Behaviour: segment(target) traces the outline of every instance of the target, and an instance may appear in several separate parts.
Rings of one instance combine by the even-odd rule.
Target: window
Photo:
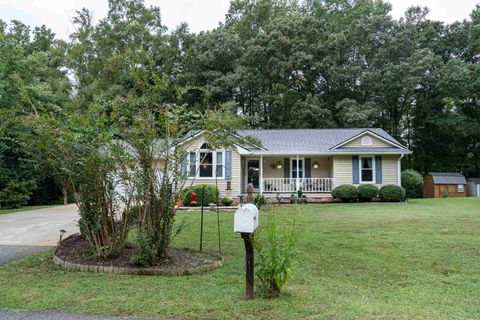
[[[458,184],[457,187],[457,192],[462,193],[464,192],[464,185],[462,184]]]
[[[189,176],[191,177],[195,177],[196,173],[196,153],[194,152],[190,152],[189,155]]]
[[[293,178],[297,178],[297,160],[295,159],[291,159],[291,177]],[[298,162],[298,174],[299,178],[303,178],[303,159],[299,159]]]
[[[223,171],[224,165],[224,156],[223,151],[212,151],[208,149],[210,147],[205,143],[201,145],[200,149],[197,153],[193,152],[190,152],[188,157],[189,165],[188,167],[189,171],[189,177],[194,178],[194,177],[207,178],[223,177],[224,175]]]
[[[200,163],[199,176],[202,177],[213,177],[213,157],[212,152],[200,152]]]
[[[372,141],[371,137],[367,136],[366,136],[362,138],[362,145],[372,145]]]
[[[216,158],[216,177],[223,177],[223,152],[216,152],[217,157]]]
[[[373,157],[360,157],[361,178],[360,182],[365,183],[373,183],[374,181],[374,173],[373,166],[374,162]]]

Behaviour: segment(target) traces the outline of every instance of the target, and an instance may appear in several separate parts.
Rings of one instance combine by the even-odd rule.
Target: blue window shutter
[[[305,171],[305,178],[311,178],[311,159],[309,158],[305,158],[305,164],[304,162],[305,169],[304,167]]]
[[[290,159],[288,158],[284,158],[284,178],[290,178]]]
[[[353,156],[352,159],[352,183],[355,184],[359,184],[359,157],[357,156]]]
[[[231,180],[232,176],[232,151],[230,150],[226,150],[225,153],[225,177],[227,180]]]
[[[382,156],[377,155],[376,157],[375,155],[375,168],[376,184],[382,184]]]

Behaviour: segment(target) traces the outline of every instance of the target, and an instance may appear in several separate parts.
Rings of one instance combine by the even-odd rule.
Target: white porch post
[[[260,190],[260,194],[263,194],[264,189],[263,176],[263,155],[260,155],[260,172],[259,176]]]
[[[299,156],[297,153],[296,160],[296,190],[299,190],[300,188],[299,171]]]

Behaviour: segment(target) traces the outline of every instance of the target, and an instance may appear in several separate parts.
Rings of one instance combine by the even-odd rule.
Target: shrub
[[[414,170],[409,169],[404,171],[403,171],[401,175],[402,185],[406,192],[406,198],[421,198],[423,190],[423,178],[421,174]]]
[[[27,181],[21,181],[13,179],[9,181],[5,188],[2,190],[0,190],[0,207],[4,207],[19,208],[24,205],[26,205],[35,186],[35,181],[31,180]]]
[[[384,201],[391,202],[399,202],[404,200],[405,196],[405,188],[404,190],[401,186],[395,185],[385,185],[380,188],[379,194],[380,198]]]
[[[217,197],[219,193],[218,189],[214,185],[204,184],[197,184],[199,185],[194,185],[183,191],[182,201],[184,205],[189,206],[191,202],[191,192],[195,192],[197,196],[197,204],[207,206],[211,203],[217,203]],[[204,188],[204,197],[202,200],[202,190]]]
[[[225,206],[231,206],[233,202],[233,199],[229,197],[224,197],[221,199],[221,203]]]
[[[259,235],[255,242],[255,248],[257,253],[256,264],[256,283],[260,294],[267,297],[275,297],[279,295],[281,289],[291,276],[292,269],[297,253],[296,247],[297,241],[297,230],[294,222],[283,224],[289,227],[280,227],[277,223],[275,213],[268,214],[267,223],[260,230]]]
[[[259,209],[267,203],[267,200],[265,196],[259,193],[256,193],[254,197],[254,203],[257,207]]]
[[[349,202],[357,198],[358,194],[358,192],[357,188],[353,185],[349,185],[345,184],[346,185],[341,185],[333,189],[332,194],[332,196],[336,198],[340,198],[343,202]]]
[[[379,191],[377,187],[374,185],[368,184],[364,184],[366,185],[362,185],[358,186],[357,191],[358,189],[358,196],[361,201],[371,201],[372,199],[373,198],[377,196]]]

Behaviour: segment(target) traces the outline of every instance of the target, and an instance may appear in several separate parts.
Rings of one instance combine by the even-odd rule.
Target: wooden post
[[[246,279],[246,300],[254,300],[254,233],[241,233],[241,236],[244,241],[245,251],[245,257]],[[250,183],[247,188],[247,192],[246,203],[253,203],[253,191],[254,189],[252,184]]]
[[[255,298],[254,295],[254,233],[241,233],[241,236],[244,240],[245,249],[246,253],[245,259],[246,269],[246,300],[252,300]]]

